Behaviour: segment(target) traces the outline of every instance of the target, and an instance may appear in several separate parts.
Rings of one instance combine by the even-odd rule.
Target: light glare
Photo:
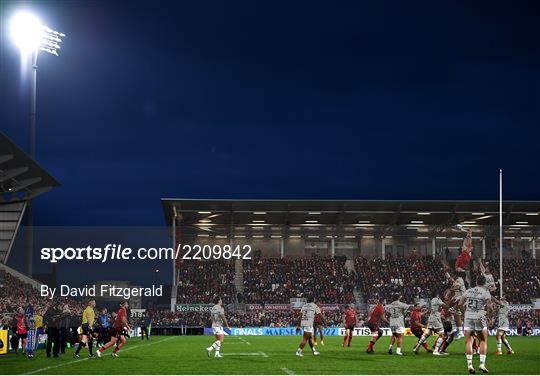
[[[11,22],[11,35],[15,44],[17,45],[21,52],[25,54],[33,52],[38,49],[43,38],[43,27],[40,21],[30,13],[22,12],[15,14]]]

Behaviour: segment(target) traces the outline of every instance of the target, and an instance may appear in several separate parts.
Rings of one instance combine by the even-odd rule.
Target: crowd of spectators
[[[320,303],[337,303],[344,304],[354,302],[354,279],[345,268],[345,259],[327,258],[297,259],[266,258],[257,260],[245,260],[243,267],[244,293],[243,298],[246,303],[289,303],[291,298],[313,296],[317,298]]]
[[[530,304],[532,299],[540,296],[540,264],[536,263],[532,260],[524,259],[505,259],[503,265],[503,283],[504,295],[509,302],[516,304]],[[490,269],[496,280],[498,280],[499,272],[499,260],[493,260],[486,264]],[[497,289],[497,295],[499,294]]]
[[[366,302],[370,302],[380,298],[390,299],[394,293],[398,293],[402,296],[402,300],[406,302],[413,302],[419,298],[431,297],[431,292],[434,288],[441,293],[450,285],[444,273],[444,266],[441,261],[428,257],[397,258],[389,257],[384,260],[379,258],[369,259],[360,257],[355,260],[355,268],[357,276],[356,281],[362,292]]]
[[[178,288],[177,303],[211,303],[214,296],[219,296],[227,303],[233,302],[236,294],[236,289],[234,283],[235,270],[234,269],[234,260],[220,260],[208,260],[192,261],[188,264],[182,265],[178,268],[179,279]]]
[[[52,306],[60,307],[74,317],[80,317],[84,308],[82,303],[75,300],[64,297],[54,297],[52,300],[41,296],[38,290],[34,288],[29,284],[25,283],[18,278],[4,271],[0,270],[0,326],[10,326],[14,316],[20,308],[24,309],[31,304],[38,319],[37,323],[39,324],[44,316],[48,308]]]

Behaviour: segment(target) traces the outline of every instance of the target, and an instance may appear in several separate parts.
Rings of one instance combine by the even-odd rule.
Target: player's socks
[[[352,335],[348,337],[348,347],[352,346],[351,345],[352,337]]]
[[[93,356],[93,342],[91,339],[89,342],[89,355],[92,356]]]
[[[443,340],[443,338],[442,337],[438,337],[438,338],[435,344],[434,352],[439,352],[439,349],[442,344]]]
[[[501,340],[497,340],[496,347],[497,345],[497,352],[500,353],[502,352],[502,342]]]
[[[473,368],[473,355],[471,354],[467,354],[466,357],[467,365],[469,369]]]
[[[347,339],[348,336],[344,336],[343,339],[342,343],[342,347],[346,347],[345,346]]]
[[[427,344],[425,343],[423,343],[422,346],[426,351],[429,351],[430,350]]]
[[[480,365],[481,367],[485,367],[486,357],[486,355],[484,354],[480,354],[479,359],[480,357]]]
[[[511,352],[513,351],[509,343],[506,338],[503,338],[503,342],[507,350]]]
[[[397,347],[396,352],[397,355],[402,355],[401,351],[401,347]]]
[[[75,352],[75,355],[79,355],[80,352],[82,347],[82,345],[79,341],[79,343],[77,343],[77,348]]]
[[[117,345],[113,351],[114,354],[115,352],[115,354],[119,351],[119,347]]]

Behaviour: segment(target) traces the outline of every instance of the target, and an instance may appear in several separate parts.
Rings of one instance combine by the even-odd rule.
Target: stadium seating
[[[202,260],[200,261],[191,261],[183,266],[181,265],[178,269],[179,278],[177,303],[211,303],[214,296],[218,295],[227,303],[232,302],[236,294],[236,289],[234,283],[234,260]]]
[[[265,259],[245,261],[243,273],[244,283],[244,302],[249,303],[290,303],[290,298],[303,297],[311,295],[317,298],[320,303],[339,303],[344,304],[353,302],[354,279],[345,268],[345,261],[331,258],[294,259],[263,258]]]

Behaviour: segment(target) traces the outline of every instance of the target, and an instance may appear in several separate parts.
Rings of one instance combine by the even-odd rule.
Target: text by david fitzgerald
[[[103,297],[110,298],[120,298],[128,300],[132,297],[144,296],[147,297],[161,297],[162,295],[163,285],[153,285],[150,287],[117,287],[114,285],[104,284],[106,285],[86,285],[83,287],[71,287],[68,285],[60,285],[60,288],[51,288],[46,285],[40,285],[40,293],[42,297],[46,297],[52,300],[55,296],[66,297],[88,297],[99,298]]]

